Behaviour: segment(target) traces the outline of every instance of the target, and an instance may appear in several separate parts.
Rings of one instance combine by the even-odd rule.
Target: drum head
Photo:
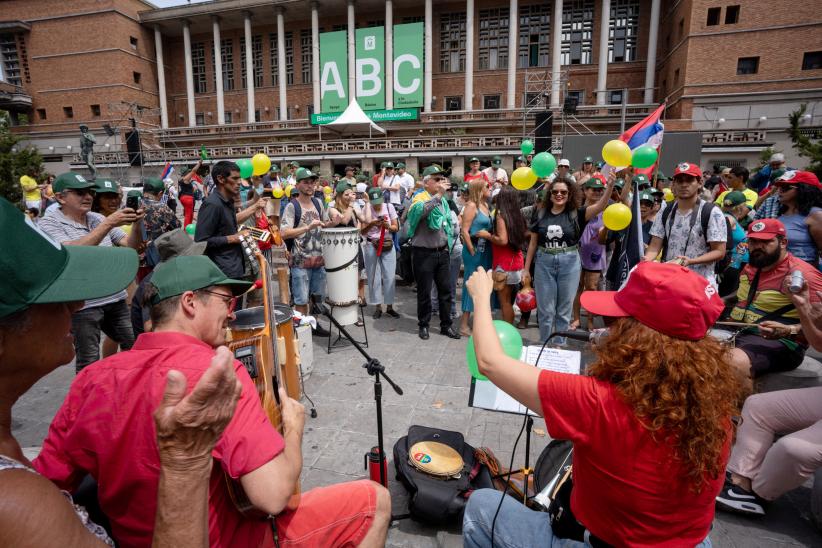
[[[409,461],[412,466],[423,472],[436,476],[447,477],[456,475],[460,473],[464,464],[462,457],[458,452],[449,446],[438,442],[430,441],[423,441],[415,444],[409,449]]]
[[[253,307],[234,311],[235,319],[230,322],[229,327],[233,330],[245,331],[248,330],[259,329],[265,326],[265,322],[264,307]]]
[[[293,310],[287,305],[280,303],[275,303],[273,306],[275,314],[275,320],[277,325],[281,325],[286,323],[293,318]]]

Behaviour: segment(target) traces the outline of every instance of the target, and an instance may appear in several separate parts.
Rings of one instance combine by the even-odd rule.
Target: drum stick
[[[287,268],[278,268],[277,271],[278,283],[280,296],[280,300],[282,303],[289,304],[290,300],[289,289],[289,273]]]
[[[717,326],[736,327],[756,327],[756,324],[746,323],[747,322],[724,321],[717,321],[716,324]]]

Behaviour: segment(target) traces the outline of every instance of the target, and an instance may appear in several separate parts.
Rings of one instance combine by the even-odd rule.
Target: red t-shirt
[[[154,527],[160,469],[153,414],[162,399],[167,373],[172,368],[186,374],[189,392],[209,366],[214,350],[203,342],[182,333],[161,332],[140,334],[131,351],[122,352],[91,365],[78,374],[52,423],[40,454],[34,463],[36,469],[64,489],[73,490],[87,472],[97,480],[100,506],[112,523],[113,536],[121,546],[150,546]],[[225,486],[224,471],[235,479],[255,470],[282,452],[285,442],[268,420],[260,404],[256,389],[245,368],[236,360],[235,369],[243,387],[235,413],[213,451],[214,462],[209,487],[209,538],[212,547],[259,546],[270,529],[266,521],[246,519],[236,511]]]
[[[703,541],[708,534],[713,520],[715,499],[724,481],[723,475],[713,479],[697,495],[685,480],[687,471],[677,461],[671,448],[652,440],[650,431],[643,427],[630,408],[619,396],[614,385],[589,377],[542,371],[539,380],[539,393],[547,428],[552,438],[571,440],[574,444],[572,510],[577,519],[599,538],[615,546],[693,547]],[[722,456],[721,470],[727,461],[730,445],[730,435]]]

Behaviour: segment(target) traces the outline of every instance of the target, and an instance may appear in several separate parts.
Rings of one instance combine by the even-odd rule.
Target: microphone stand
[[[348,339],[367,361],[362,367],[366,369],[367,373],[375,378],[374,387],[374,396],[376,404],[377,431],[379,452],[382,459],[387,459],[384,449],[382,413],[382,391],[381,374],[398,395],[403,395],[403,390],[396,384],[392,380],[385,372],[384,366],[376,359],[370,356],[362,347],[333,316],[325,305],[320,305],[320,309],[323,315],[329,318],[330,322]],[[387,479],[385,476],[386,470],[381,461],[379,466],[380,470],[380,483],[387,488]]]

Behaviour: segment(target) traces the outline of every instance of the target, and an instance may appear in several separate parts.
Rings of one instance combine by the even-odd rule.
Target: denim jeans
[[[377,257],[377,249],[369,240],[363,244],[364,258],[368,282],[368,305],[393,305],[395,293],[395,281],[397,254],[393,246],[386,250],[384,248],[381,255]]]
[[[72,327],[76,356],[76,371],[78,372],[88,365],[100,359],[100,347],[101,331],[120,345],[123,350],[131,349],[135,339],[130,318],[130,312],[125,299],[116,302],[77,311],[72,316]]]
[[[464,548],[491,548],[491,527],[501,496],[505,499],[497,517],[494,529],[494,546],[507,548],[520,547],[582,548],[591,546],[588,538],[589,532],[585,533],[585,542],[555,537],[551,527],[547,513],[530,510],[513,498],[493,489],[480,489],[472,493],[467,504],[463,520]],[[711,548],[712,544],[708,536],[695,548]]]
[[[292,297],[295,305],[305,305],[309,304],[309,296],[314,295],[318,300],[314,302],[323,302],[326,294],[326,272],[324,267],[320,267],[305,269],[303,268],[291,267],[291,275]]]
[[[573,303],[579,283],[581,271],[581,264],[579,255],[577,251],[553,254],[539,250],[536,257],[534,283],[538,306],[540,342],[544,342],[553,331],[564,331],[568,329],[572,316]],[[557,344],[565,344],[565,337],[557,337],[552,340]]]

